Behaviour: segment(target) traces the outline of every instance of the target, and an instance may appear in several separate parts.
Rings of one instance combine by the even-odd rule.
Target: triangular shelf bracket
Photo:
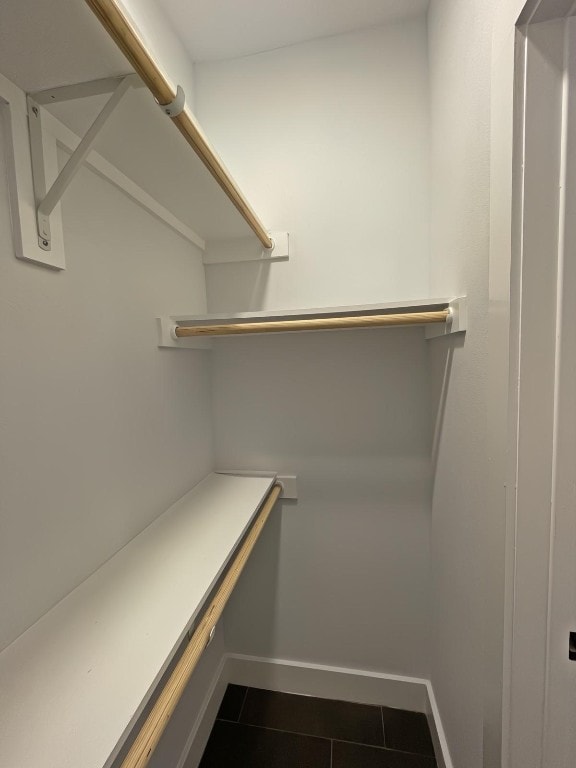
[[[38,245],[43,250],[50,251],[52,247],[52,237],[50,217],[68,187],[91,150],[100,132],[122,99],[130,88],[139,86],[141,82],[134,74],[118,78],[110,78],[31,94],[27,97],[33,182],[36,205],[36,216],[38,232]],[[43,112],[42,105],[60,101],[97,95],[109,92],[113,93],[54,181],[49,183],[47,170],[50,160],[47,156],[47,146],[43,129]]]

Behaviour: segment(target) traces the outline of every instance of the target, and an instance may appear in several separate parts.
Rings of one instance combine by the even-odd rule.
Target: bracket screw
[[[48,246],[48,244],[49,244],[47,240],[43,240],[42,242],[44,246]]]
[[[39,112],[38,108],[34,106],[33,108],[32,106],[32,110],[35,116],[38,116],[38,112]]]

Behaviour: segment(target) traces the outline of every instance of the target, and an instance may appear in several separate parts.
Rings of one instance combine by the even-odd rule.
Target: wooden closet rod
[[[451,314],[449,308],[438,311],[344,317],[302,319],[275,321],[243,322],[207,325],[183,326],[177,326],[174,332],[177,338],[191,337],[287,332],[304,331],[347,329],[426,324],[435,323],[446,323]]]
[[[174,710],[183,693],[187,683],[210,639],[212,630],[216,625],[262,530],[282,489],[277,483],[271,489],[266,499],[215,595],[203,615],[182,655],[146,719],[120,768],[143,768],[147,765]]]
[[[173,88],[168,82],[128,19],[115,0],[85,0],[150,90],[160,105],[172,104],[176,96]],[[210,145],[189,109],[185,108],[180,114],[171,118],[191,146],[266,249],[273,248],[273,242],[266,229],[230,175],[215,151]]]

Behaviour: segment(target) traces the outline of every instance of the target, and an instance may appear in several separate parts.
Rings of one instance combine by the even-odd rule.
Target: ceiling
[[[366,28],[425,12],[429,0],[193,0],[153,0],[166,13],[193,60],[198,61],[237,57],[274,49],[308,40]],[[80,82],[128,72],[131,68],[85,3],[79,0],[0,0],[0,73],[27,91],[31,92],[74,82]]]
[[[161,0],[162,7],[174,26],[192,58],[197,61],[231,58],[253,54],[309,40],[367,28],[425,12],[429,0],[240,0]]]

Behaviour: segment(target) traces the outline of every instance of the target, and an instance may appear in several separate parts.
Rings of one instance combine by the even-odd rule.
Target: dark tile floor
[[[336,701],[229,685],[225,695],[199,768],[436,768],[436,763],[428,723],[424,714],[376,706]]]

